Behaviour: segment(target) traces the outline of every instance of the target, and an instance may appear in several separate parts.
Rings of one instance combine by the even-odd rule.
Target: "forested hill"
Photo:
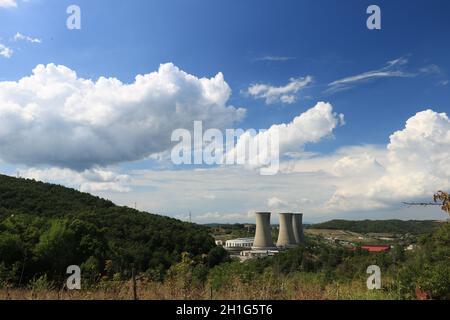
[[[174,263],[180,260],[181,252],[187,252],[194,256],[206,255],[215,245],[206,227],[187,223],[174,219],[142,212],[125,207],[116,206],[112,202],[64,187],[25,179],[21,179],[0,175],[0,281],[17,283],[23,267],[22,282],[36,276],[46,274],[50,277],[65,274],[65,268],[71,264],[80,265],[84,271],[91,272],[93,277],[105,272],[114,273],[127,273],[133,265],[138,271],[148,272],[156,276],[161,275]]]
[[[0,175],[0,208],[4,209],[20,211],[22,213],[29,213],[35,215],[46,217],[56,217],[88,210],[113,208],[115,205],[110,201],[106,200],[65,187],[26,179],[19,179],[3,175]]]
[[[436,221],[427,220],[423,221],[411,220],[407,221],[397,220],[362,220],[358,221],[342,220],[332,220],[330,221],[318,224],[310,225],[309,228],[316,229],[322,229],[345,230],[360,233],[389,233],[406,234],[408,233],[417,235],[421,234],[430,233],[436,230],[441,224]]]

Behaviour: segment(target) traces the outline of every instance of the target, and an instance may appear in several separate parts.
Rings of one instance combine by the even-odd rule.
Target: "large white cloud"
[[[344,125],[344,115],[335,113],[331,104],[323,102],[318,102],[315,106],[309,109],[305,112],[294,118],[291,123],[272,126],[268,131],[275,130],[279,130],[280,140],[280,149],[282,153],[302,151],[305,144],[310,143],[316,143],[325,137],[332,136],[333,130],[339,125]]]
[[[225,166],[208,169],[158,170],[137,170],[128,172],[126,176],[106,170],[101,173],[46,170],[30,170],[26,175],[42,180],[59,182],[68,185],[75,183],[80,184],[84,190],[91,190],[98,195],[105,196],[120,204],[133,206],[136,201],[139,209],[186,218],[191,210],[193,220],[199,222],[212,222],[216,221],[233,222],[255,221],[247,212],[271,210],[275,212],[281,210],[305,212],[305,221],[318,221],[333,218],[349,218],[353,219],[372,218],[436,219],[445,217],[438,207],[428,208],[409,208],[402,205],[402,201],[431,201],[432,194],[440,189],[450,190],[450,171],[448,167],[450,156],[450,121],[447,115],[427,110],[409,118],[404,129],[393,133],[387,145],[368,145],[344,147],[328,155],[306,153],[301,157],[281,163],[281,173],[271,176],[261,176],[257,170],[250,170],[237,166]],[[129,189],[129,193],[108,191],[123,191]]]
[[[111,198],[120,204],[131,205],[136,201],[139,207],[148,211],[186,216],[189,207],[195,214],[194,221],[204,221],[216,219],[240,221],[250,219],[246,216],[239,217],[238,211],[248,212],[266,209],[266,205],[272,208],[286,208],[286,210],[299,210],[306,205],[316,203],[306,197],[307,190],[321,190],[322,174],[315,175],[314,183],[308,179],[314,178],[309,174],[284,172],[272,177],[262,177],[257,170],[249,170],[239,166],[228,165],[204,169],[194,169],[172,170],[168,169],[137,171],[127,171],[127,175],[114,171],[121,168],[105,169],[95,168],[79,172],[69,169],[50,168],[46,169],[32,168],[21,172],[22,176],[50,182],[55,182]],[[335,113],[330,103],[319,102],[315,106],[296,117],[290,123],[274,125],[265,132],[270,135],[275,130],[280,131],[282,153],[291,151],[301,153],[307,143],[315,143],[326,137],[330,136],[344,117]],[[238,146],[245,140],[242,135],[238,141]],[[325,201],[326,197],[319,195],[321,201]],[[262,139],[259,134],[252,139]],[[226,207],[226,214],[219,210]],[[332,190],[327,192],[326,196],[331,196]],[[216,218],[224,213],[222,218]],[[185,188],[189,184],[189,191]],[[298,183],[305,181],[304,185]]]
[[[125,84],[115,78],[106,78],[102,77],[95,81],[78,77],[76,72],[64,66],[51,64],[36,66],[32,75],[13,82],[0,82],[0,158],[7,162],[32,166],[47,165],[83,170],[95,166],[104,166],[125,161],[139,160],[149,155],[165,151],[171,146],[170,136],[173,130],[179,128],[192,128],[194,120],[202,121],[205,128],[225,128],[242,119],[246,110],[227,105],[231,92],[221,72],[212,78],[198,78],[179,69],[171,63],[161,65],[158,71],[143,75],[138,75],[133,83]]]
[[[405,127],[391,135],[389,143],[385,145],[368,145],[343,147],[335,152],[327,155],[304,153],[303,157],[281,163],[281,172],[273,176],[261,176],[256,170],[248,170],[238,167],[223,167],[206,170],[158,171],[143,171],[134,176],[134,182],[141,189],[152,190],[152,196],[144,192],[133,195],[151,211],[158,211],[158,208],[178,213],[192,209],[194,219],[197,214],[204,219],[201,213],[214,212],[208,221],[215,221],[223,212],[223,219],[230,221],[253,221],[245,214],[252,210],[284,210],[303,211],[308,221],[335,218],[383,218],[432,219],[446,216],[437,208],[408,208],[402,205],[402,201],[431,201],[433,193],[440,189],[450,190],[450,170],[448,162],[450,158],[450,121],[447,115],[428,110],[416,114],[407,121]],[[229,212],[242,212],[242,218],[228,217]],[[116,200],[127,204],[126,195],[117,195]],[[198,199],[198,195],[207,193],[214,196],[208,199]],[[181,195],[175,199],[170,194]],[[184,188],[189,183],[189,192]]]
[[[446,113],[438,113],[431,110],[427,110],[418,113],[407,121],[405,128],[391,135],[389,144],[385,147],[378,150],[378,155],[367,149],[365,154],[351,152],[334,163],[334,171],[330,172],[341,179],[336,182],[337,190],[325,206],[330,210],[338,210],[343,211],[365,209],[389,208],[397,206],[403,201],[423,199],[430,200],[433,193],[439,190],[450,190],[450,121]]]
[[[268,142],[279,142],[278,148],[280,157],[294,153],[302,153],[306,144],[311,143],[316,143],[327,137],[332,137],[333,133],[337,126],[344,124],[344,115],[333,112],[333,107],[330,103],[322,102],[318,102],[315,106],[302,113],[290,122],[286,123],[272,125],[270,128],[255,135],[248,131],[240,136],[234,149],[229,152],[230,156],[239,159],[246,155],[248,164],[256,166],[259,164],[268,164],[273,158]],[[249,145],[259,146],[258,152],[254,154],[253,160],[249,155],[238,151],[247,149]]]
[[[447,114],[428,110],[418,113],[407,120],[404,128],[392,134],[386,145],[372,146],[348,146],[326,155],[304,152],[304,146],[333,135],[334,130],[343,120],[343,116],[336,114],[329,103],[320,102],[288,123],[274,125],[268,129],[267,134],[276,129],[280,132],[281,153],[297,154],[296,158],[282,161],[279,175],[262,177],[257,170],[248,170],[238,166],[225,166],[202,169],[128,171],[124,174],[105,168],[106,164],[138,159],[167,150],[170,146],[170,133],[175,128],[191,128],[193,120],[204,120],[208,127],[223,128],[242,118],[244,111],[227,105],[230,91],[221,74],[211,79],[202,79],[189,75],[170,64],[165,64],[156,72],[143,76],[137,76],[133,84],[123,84],[119,80],[100,78],[97,82],[78,78],[73,70],[60,66],[38,66],[31,75],[16,82],[0,82],[0,155],[2,159],[31,166],[40,164],[53,165],[66,168],[33,168],[22,172],[23,176],[64,184],[110,198],[120,204],[131,205],[138,201],[138,208],[154,212],[184,216],[190,211],[202,221],[252,221],[247,212],[266,209],[304,211],[309,220],[335,216],[344,217],[352,212],[358,212],[361,218],[374,212],[388,218],[380,212],[400,213],[401,201],[431,200],[431,195],[439,189],[450,190],[450,121]],[[423,211],[413,213],[409,209],[401,212],[404,218],[422,218]],[[439,208],[435,208],[434,217],[440,216]]]

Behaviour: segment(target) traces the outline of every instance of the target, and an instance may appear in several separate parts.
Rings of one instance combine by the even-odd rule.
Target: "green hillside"
[[[98,278],[102,273],[117,274],[129,274],[133,265],[137,271],[146,272],[156,277],[161,276],[173,264],[181,260],[181,252],[188,252],[193,256],[207,254],[215,245],[206,227],[182,222],[175,219],[137,211],[129,208],[116,206],[112,202],[67,188],[61,186],[0,175],[0,282],[16,284],[25,283],[38,275],[46,275],[51,278],[62,277],[70,264],[81,265],[84,276],[87,272],[93,278]]]
[[[411,220],[407,221],[397,220],[363,220],[359,221],[339,220],[332,220],[327,222],[311,225],[307,228],[316,229],[322,229],[345,230],[360,233],[385,233],[408,234],[406,233],[417,235],[430,233],[436,230],[441,224],[436,221],[432,221],[428,220],[424,221]]]

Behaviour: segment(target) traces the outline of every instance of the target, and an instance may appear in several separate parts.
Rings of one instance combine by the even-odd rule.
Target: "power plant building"
[[[229,250],[238,249],[248,250],[252,248],[254,242],[254,238],[237,238],[239,239],[227,240],[225,243],[225,249],[231,249]]]
[[[294,234],[293,223],[293,214],[291,213],[279,213],[279,232],[277,244],[277,247],[282,248],[288,248],[296,246],[297,244]]]
[[[292,223],[294,236],[296,244],[300,244],[304,243],[303,223],[303,214],[301,213],[294,213],[292,216]]]
[[[277,249],[273,243],[271,229],[270,219],[271,213],[269,212],[256,212],[256,229],[254,241],[252,248],[252,250],[275,250]]]
[[[256,220],[256,229],[254,238],[239,238],[225,241],[224,245],[225,249],[230,252],[230,254],[237,256],[243,261],[247,259],[255,258],[273,255],[278,253],[278,250],[288,249],[304,243],[303,224],[303,213],[279,213],[279,231],[277,244],[275,246],[272,239],[271,216],[271,212],[255,212]]]

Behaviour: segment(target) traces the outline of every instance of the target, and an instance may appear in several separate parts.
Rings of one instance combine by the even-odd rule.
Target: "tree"
[[[74,251],[76,250],[77,244],[75,241],[75,234],[69,227],[69,222],[66,220],[60,220],[56,219],[51,222],[50,228],[41,235],[40,240],[36,247],[36,254],[40,261],[46,266],[46,270],[55,274],[62,274],[69,265],[76,264],[74,257]]]
[[[211,268],[228,260],[228,253],[223,247],[217,246],[211,249],[208,254],[207,259],[208,266]]]
[[[450,299],[450,266],[448,262],[450,258],[450,225],[448,222],[441,225],[441,227],[433,233],[421,239],[421,247],[414,257],[405,264],[399,274],[399,284],[403,297],[415,297],[414,291],[418,288],[427,294],[427,296],[433,299]],[[448,193],[439,190],[433,197],[435,203],[442,202],[442,210],[450,214],[450,198]],[[429,205],[427,204],[418,204],[421,205]]]
[[[189,252],[194,260],[206,254],[216,245],[207,227],[183,222],[175,219],[139,211],[125,207],[115,206],[112,202],[64,187],[31,180],[13,178],[0,174],[0,282],[24,285],[32,279],[37,279],[46,274],[49,281],[58,281],[65,276],[66,268],[72,264],[82,266],[83,274],[95,280],[104,269],[104,261],[110,261],[109,276],[119,273],[126,277],[133,264],[137,273],[148,271],[161,279],[169,268],[180,261],[182,252]],[[221,257],[220,251],[211,252],[211,263],[215,264]],[[199,266],[198,275],[203,272]]]
[[[442,201],[442,210],[450,214],[450,196],[448,193],[441,191],[439,191],[433,196],[434,202]]]

